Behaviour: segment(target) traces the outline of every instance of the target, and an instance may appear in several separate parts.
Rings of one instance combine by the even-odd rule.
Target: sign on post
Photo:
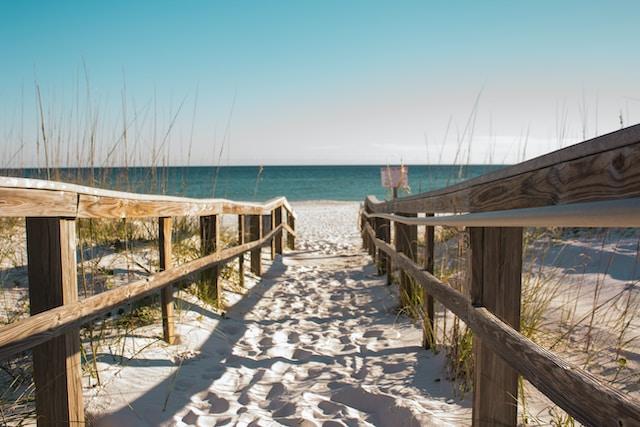
[[[403,165],[399,166],[387,166],[381,168],[381,183],[384,188],[391,188],[393,191],[393,198],[397,198],[397,192],[398,188],[408,188],[408,167]]]

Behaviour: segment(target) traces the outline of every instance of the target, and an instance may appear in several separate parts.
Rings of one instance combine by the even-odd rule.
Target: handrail
[[[22,217],[26,216],[39,217],[62,216],[72,218],[142,218],[146,217],[230,214],[239,214],[254,215],[269,214],[273,209],[282,206],[295,218],[295,213],[286,198],[282,197],[272,199],[264,203],[240,202],[224,199],[204,199],[144,194],[107,190],[61,182],[26,178],[0,177],[0,217]]]
[[[70,304],[60,306],[9,324],[0,328],[0,361],[20,352],[31,348],[63,333],[67,330],[81,325],[104,314],[109,311],[123,304],[135,301],[161,289],[178,283],[199,272],[217,265],[224,264],[247,252],[266,245],[284,228],[284,224],[280,224],[266,235],[262,239],[220,251],[148,277]]]
[[[515,425],[517,418],[517,371],[567,413],[586,425],[640,425],[640,403],[601,382],[595,377],[532,342],[518,332],[520,321],[523,233],[522,227],[640,227],[640,125],[635,125],[519,164],[438,190],[388,201],[380,201],[372,196],[366,198],[359,214],[364,246],[377,264],[378,274],[386,273],[388,282],[393,266],[400,270],[400,287],[410,293],[409,277],[420,284],[424,293],[424,329],[425,347],[433,341],[434,298],[458,316],[481,339],[473,342],[474,376],[473,425]],[[469,258],[470,297],[464,296],[433,277],[434,226],[469,226]],[[424,267],[417,264],[417,226],[425,226]]]
[[[160,292],[160,305],[162,312],[163,339],[169,344],[175,344],[174,285],[199,272],[220,307],[223,292],[219,268],[235,258],[239,261],[238,269],[241,285],[244,279],[244,254],[249,252],[251,272],[260,277],[262,273],[261,247],[271,243],[271,258],[283,253],[285,232],[287,247],[295,249],[295,213],[285,197],[279,197],[263,203],[239,202],[223,199],[198,199],[140,194],[98,189],[60,182],[20,178],[0,177],[0,217],[25,217],[31,316],[0,328],[0,361],[28,349],[32,349],[38,423],[84,423],[79,357],[81,349],[79,327],[123,304],[135,301],[154,292]],[[77,240],[76,231],[78,218],[158,218],[159,273],[78,301],[77,284]],[[202,257],[177,267],[172,267],[171,240],[173,217],[178,216],[199,216]],[[221,214],[238,215],[238,246],[220,250]],[[271,217],[271,230],[267,233],[263,228],[265,215]]]
[[[405,255],[396,251],[392,246],[377,238],[371,224],[365,224],[365,232],[375,246],[386,253],[396,264],[414,278],[418,284],[466,323],[477,336],[491,345],[493,351],[540,390],[579,421],[587,425],[610,425],[619,426],[636,425],[640,419],[640,403],[607,385],[600,383],[596,377],[574,365],[563,360],[553,353],[539,346],[499,319],[484,307],[474,307],[465,296],[438,279],[418,265]]]
[[[371,213],[448,213],[490,211],[518,208],[526,208],[591,201],[610,200],[640,196],[640,176],[637,172],[637,166],[640,162],[640,124],[629,127],[508,167],[445,188],[388,201],[381,201],[370,195],[365,201],[365,205]]]
[[[363,212],[364,216],[368,218],[380,218],[408,225],[447,226],[488,227],[640,227],[640,197],[618,200],[580,203],[534,208],[527,208],[454,215],[419,217],[406,217],[401,215]]]

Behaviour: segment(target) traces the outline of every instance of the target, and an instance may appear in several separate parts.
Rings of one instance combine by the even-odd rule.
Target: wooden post
[[[434,314],[434,298],[423,289],[423,313],[424,317],[423,332],[423,348],[428,349],[435,345]],[[434,247],[435,227],[431,226],[425,226],[425,237],[424,266],[425,270],[434,275]],[[426,217],[435,216],[431,213],[426,213]]]
[[[250,241],[254,241],[262,239],[262,215],[248,215],[249,221],[249,227]],[[262,273],[261,264],[261,248],[256,248],[250,252],[251,262],[251,272],[260,277]]]
[[[238,215],[238,245],[241,245],[245,243],[245,215]],[[239,265],[238,269],[239,279],[239,285],[244,288],[244,253],[239,255],[238,260],[239,258]]]
[[[413,225],[406,225],[395,221],[396,227],[396,251],[401,252],[414,261],[417,261],[417,226]],[[401,270],[400,275],[400,298],[402,307],[406,307],[410,305],[411,285],[411,280],[408,274]],[[404,213],[399,213],[397,214],[407,217],[416,217],[418,214]]]
[[[375,263],[376,259],[376,247],[372,239],[368,239],[368,252],[371,257],[373,262]],[[375,218],[369,218],[368,217],[367,222],[372,228],[374,230],[376,229],[375,220]]]
[[[274,218],[273,211],[268,215],[262,215],[262,232],[261,236],[267,234],[272,230],[273,226],[273,220]],[[272,261],[275,257],[275,251],[274,240],[271,240],[269,247],[270,249],[270,258]]]
[[[291,251],[295,249],[295,237],[292,233],[287,233],[287,241],[288,247]],[[294,231],[295,231],[295,218],[292,213],[287,211],[287,221],[290,228]]]
[[[383,239],[386,243],[391,244],[392,242],[392,225],[390,220],[383,219],[384,226],[385,232]],[[391,286],[392,280],[393,266],[391,257],[386,256],[386,284]]]
[[[163,328],[163,340],[172,345],[175,340],[174,312],[174,291],[173,286],[167,286],[160,291]],[[160,271],[169,270],[172,266],[172,244],[171,240],[172,232],[172,217],[159,217],[159,265]]]
[[[75,221],[71,219],[55,218],[30,218],[26,220],[30,314],[34,315],[55,307],[78,301]],[[85,423],[82,391],[79,328],[74,328],[63,334],[33,348],[33,377],[35,385],[37,420],[39,426],[66,425],[81,425]]]
[[[366,220],[366,218],[363,211],[362,213],[361,211],[359,221],[360,219],[360,228],[362,240],[362,248],[363,250],[367,249],[367,234],[365,230]]]
[[[387,227],[386,220],[382,218],[374,218],[375,230],[375,235],[377,239],[384,240],[386,236],[387,232]],[[387,271],[387,256],[381,249],[377,249],[377,271],[378,275],[384,275]]]
[[[520,324],[522,250],[522,228],[517,227],[503,228],[470,228],[471,266],[471,298],[473,306],[483,306],[518,331]],[[473,342],[474,360],[474,381],[473,426],[513,426],[517,425],[518,374],[475,336]]]
[[[200,216],[200,227],[201,249],[202,255],[204,256],[220,250],[220,219],[219,215]],[[222,266],[215,266],[210,269],[205,271],[200,275],[203,282],[203,288],[209,292],[208,296],[211,300],[215,300],[218,308],[222,308],[222,294],[221,283],[219,279],[219,271]]]
[[[273,242],[273,246],[276,254],[282,255],[283,251],[283,233],[281,230],[274,238]],[[272,228],[278,227],[282,222],[282,206],[276,208],[273,212],[272,217]]]

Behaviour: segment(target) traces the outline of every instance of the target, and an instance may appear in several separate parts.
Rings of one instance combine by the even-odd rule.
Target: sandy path
[[[444,379],[443,358],[419,348],[420,332],[412,323],[394,313],[398,297],[374,273],[368,259],[360,249],[354,217],[357,207],[351,204],[298,205],[300,238],[297,251],[288,253],[271,264],[261,280],[229,310],[225,318],[195,307],[188,310],[178,328],[184,340],[181,346],[150,348],[113,376],[111,384],[91,398],[95,412],[113,412],[99,420],[101,425],[257,425],[358,426],[464,425],[469,416],[468,402],[453,399],[453,385]],[[345,223],[336,223],[335,218],[343,218]]]

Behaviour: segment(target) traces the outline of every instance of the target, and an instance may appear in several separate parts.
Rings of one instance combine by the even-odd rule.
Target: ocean
[[[200,166],[184,167],[176,166],[151,168],[147,167],[113,168],[66,168],[49,170],[51,179],[117,190],[144,193],[173,195],[200,198],[216,197],[247,201],[264,201],[274,197],[285,196],[291,201],[322,200],[361,201],[368,195],[375,195],[380,199],[388,199],[392,194],[381,185],[380,166],[364,165],[360,166],[239,166],[206,167]],[[409,192],[400,191],[399,196],[434,190],[499,169],[506,165],[408,165]],[[31,178],[47,178],[47,173],[43,168],[0,170],[0,174],[7,176],[19,176]]]

